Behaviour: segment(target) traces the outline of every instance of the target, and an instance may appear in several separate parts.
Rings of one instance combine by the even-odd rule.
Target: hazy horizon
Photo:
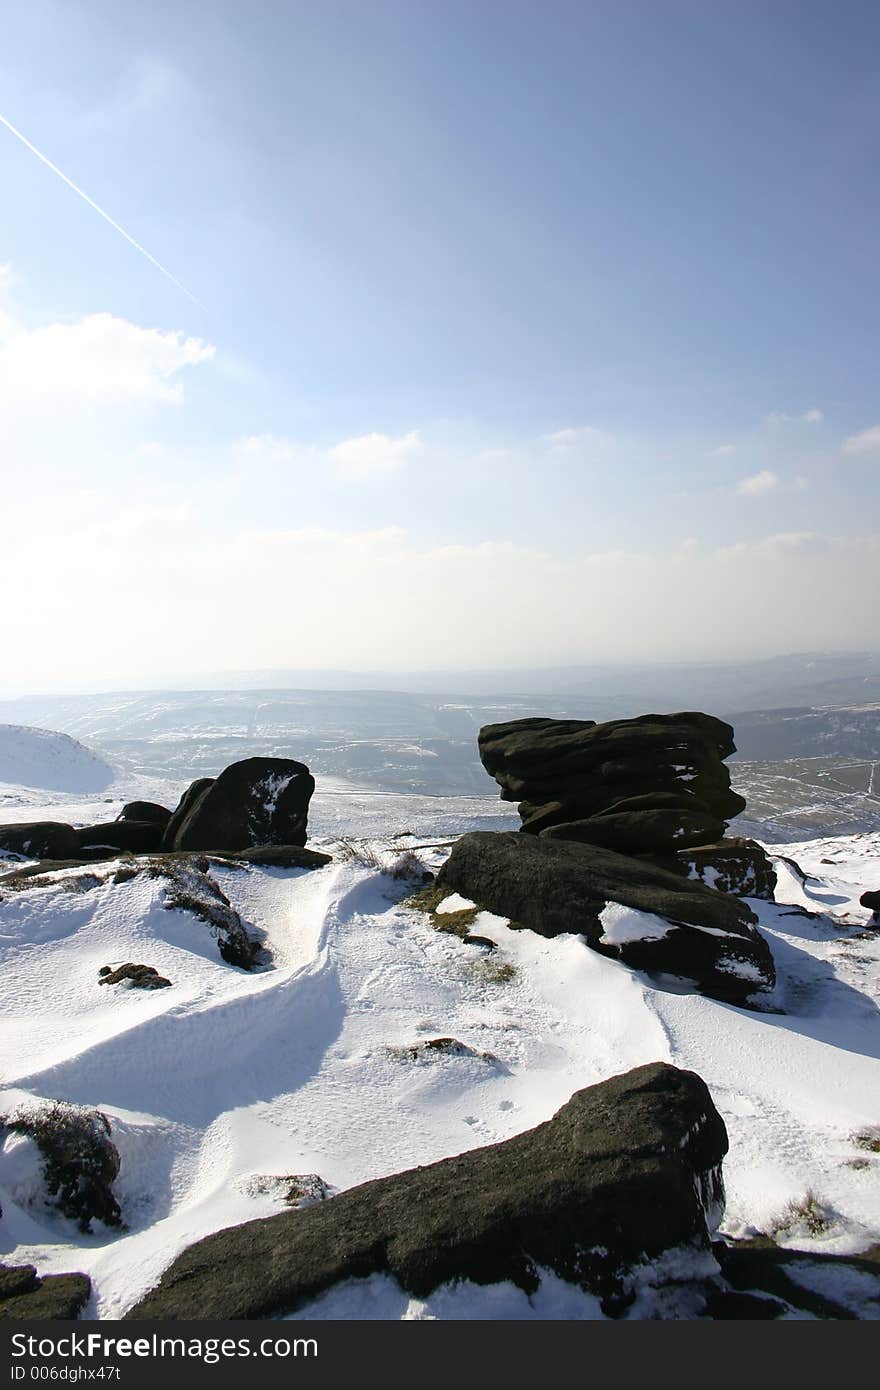
[[[839,702],[862,700],[867,703],[880,694],[880,651],[818,651],[784,652],[751,660],[584,663],[555,666],[404,668],[397,669],[283,668],[256,670],[219,670],[198,675],[162,672],[153,680],[126,682],[122,679],[79,683],[61,681],[38,688],[16,687],[0,676],[0,716],[3,706],[29,700],[155,694],[292,692],[485,696],[544,695],[606,698],[652,692],[699,696],[706,688],[721,692],[773,689],[802,694],[802,699],[781,702],[810,704],[809,694],[837,688]]]

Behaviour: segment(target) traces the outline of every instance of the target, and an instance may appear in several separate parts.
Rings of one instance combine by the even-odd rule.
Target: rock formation
[[[258,845],[306,845],[308,805],[316,783],[303,763],[281,758],[251,758],[230,765],[216,780],[202,779],[188,790],[166,828],[162,848],[180,850],[239,850]]]
[[[743,811],[746,801],[731,789],[729,773],[722,760],[735,751],[732,726],[704,713],[657,714],[604,723],[533,718],[486,726],[480,731],[478,745],[482,764],[501,786],[501,799],[519,802],[523,829],[535,835],[555,826],[554,834],[626,853],[669,853],[721,839],[728,820]]]
[[[77,833],[70,825],[51,822],[9,824],[0,826],[0,850],[36,859],[63,859],[76,856],[81,846]]]
[[[511,832],[473,832],[460,837],[437,877],[437,888],[458,893],[486,909],[510,919],[512,927],[527,927],[548,938],[564,933],[582,934],[592,948],[638,969],[672,974],[693,982],[703,993],[728,1002],[744,1004],[755,990],[772,988],[776,978],[769,946],[755,928],[755,914],[735,897],[711,890],[699,882],[665,870],[649,862],[590,845]],[[626,920],[608,908],[614,905],[636,910]]]
[[[114,851],[135,855],[188,851],[245,852],[252,849],[264,851],[263,863],[281,862],[271,854],[303,849],[306,843],[308,806],[316,783],[305,764],[284,758],[250,758],[229,765],[217,778],[199,778],[186,790],[174,812],[150,802],[127,802],[117,820],[76,829],[63,823],[46,822],[0,825],[0,850],[42,861],[87,861],[110,857]],[[284,866],[300,866],[295,859]]]
[[[418,1298],[450,1280],[467,1279],[484,1284],[509,1280],[530,1293],[537,1288],[541,1267],[600,1296],[607,1312],[621,1313],[632,1298],[632,1268],[669,1250],[709,1251],[709,1229],[719,1217],[723,1194],[720,1165],[727,1148],[726,1130],[703,1081],[695,1074],[656,1062],[576,1093],[551,1120],[510,1140],[368,1183],[306,1208],[220,1231],[186,1249],[165,1272],[158,1286],[127,1314],[130,1319],[259,1318],[292,1311],[342,1280],[386,1272]]]
[[[774,897],[775,874],[762,846],[751,840],[723,838],[728,820],[745,809],[745,800],[732,790],[724,759],[735,751],[732,726],[703,712],[686,712],[607,722],[531,718],[486,726],[479,732],[479,753],[484,766],[500,785],[502,799],[519,801],[522,835],[467,835],[457,842],[437,881],[478,904],[548,936],[567,931],[583,934],[592,947],[636,967],[693,981],[705,993],[728,1002],[745,1003],[754,991],[771,989],[776,979],[770,950],[756,929],[756,916],[736,899],[747,896]],[[643,920],[607,911],[615,905],[651,915]]]

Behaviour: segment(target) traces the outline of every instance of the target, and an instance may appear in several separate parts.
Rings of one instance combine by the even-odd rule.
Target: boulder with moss
[[[361,1185],[300,1211],[283,1213],[218,1232],[192,1245],[172,1262],[157,1286],[126,1315],[130,1319],[263,1318],[292,1312],[344,1280],[388,1273],[410,1294],[423,1298],[448,1281],[511,1282],[531,1294],[538,1288],[542,1268],[599,1296],[607,1313],[623,1313],[634,1295],[634,1271],[670,1251],[686,1251],[705,1263],[723,1199],[721,1163],[728,1146],[725,1127],[702,1080],[696,1074],[656,1062],[580,1091],[548,1121],[513,1139]]]

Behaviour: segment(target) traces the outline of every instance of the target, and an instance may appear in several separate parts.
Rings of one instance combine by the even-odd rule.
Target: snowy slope
[[[442,934],[404,900],[413,888],[381,872],[406,844],[468,829],[467,808],[397,798],[372,808],[340,791],[317,817],[326,843],[347,816],[371,836],[359,861],[346,849],[321,871],[216,870],[221,887],[268,948],[270,965],[250,975],[223,963],[205,923],[161,906],[162,881],[141,877],[113,885],[108,866],[66,871],[44,887],[0,894],[0,1033],[5,1081],[0,1113],[34,1098],[59,1098],[99,1108],[110,1117],[123,1164],[115,1186],[129,1229],[85,1235],[43,1205],[35,1160],[18,1139],[0,1155],[0,1258],[51,1270],[84,1269],[95,1281],[93,1313],[116,1317],[145,1291],[179,1250],[212,1230],[283,1208],[259,1176],[316,1173],[337,1189],[511,1136],[549,1117],[575,1090],[647,1061],[668,1060],[702,1074],[729,1129],[725,1229],[733,1233],[777,1229],[786,1205],[814,1192],[826,1224],[818,1234],[791,1228],[778,1239],[801,1248],[852,1253],[880,1240],[880,1158],[860,1148],[853,1136],[880,1123],[880,936],[863,932],[869,914],[858,906],[859,893],[880,880],[880,835],[784,849],[818,878],[782,872],[778,904],[756,903],[780,973],[772,1012],[750,1012],[668,988],[590,951],[577,935],[546,940],[482,913],[472,930],[497,944],[493,952]],[[514,1289],[439,1291],[421,1305],[381,1278],[334,1291],[302,1317],[596,1317],[596,1302],[551,1280],[532,1301]],[[97,986],[99,967],[128,960],[147,962],[172,980],[172,988],[148,993]],[[464,1045],[460,1054],[409,1054],[413,1044],[450,1036]],[[436,868],[447,849],[421,850],[422,861]]]
[[[106,761],[66,734],[12,724],[0,724],[0,784],[72,793],[93,793],[102,791],[114,780],[114,771]]]

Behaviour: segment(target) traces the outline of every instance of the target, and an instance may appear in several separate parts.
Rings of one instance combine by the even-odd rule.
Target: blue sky
[[[605,3],[385,0],[125,5],[32,0],[3,13],[0,113],[191,290],[194,303],[5,129],[0,127],[0,438],[5,520],[0,579],[23,592],[12,616],[9,686],[47,684],[60,666],[80,680],[257,666],[448,667],[754,655],[802,648],[880,646],[880,618],[869,597],[876,567],[880,402],[877,390],[880,10],[871,3]]]

